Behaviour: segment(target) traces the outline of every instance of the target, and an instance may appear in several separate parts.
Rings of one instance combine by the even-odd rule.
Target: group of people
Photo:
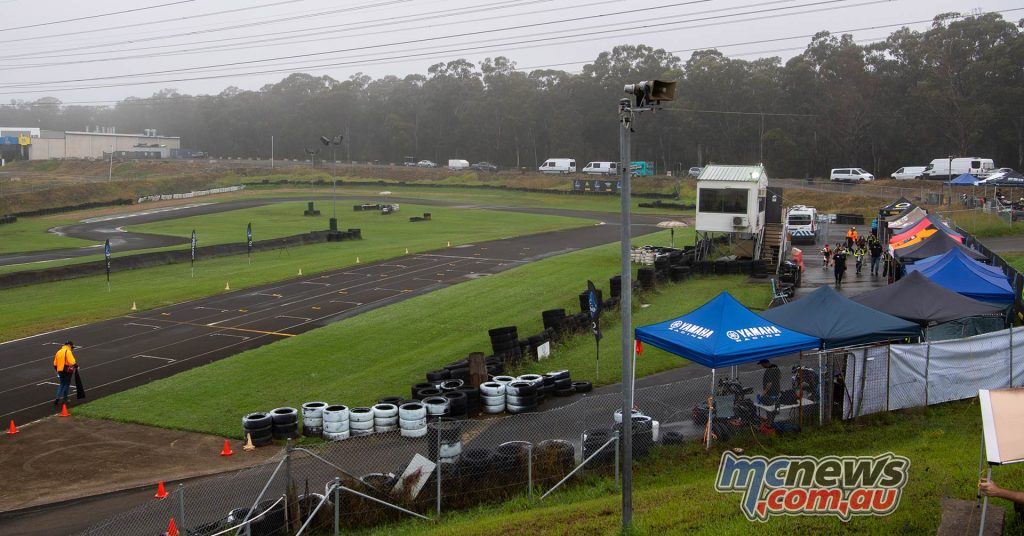
[[[849,257],[853,257],[857,276],[861,274],[865,256],[869,258],[871,275],[877,276],[884,250],[882,245],[875,235],[859,236],[855,226],[852,226],[846,235],[845,242],[839,242],[832,246],[827,243],[821,250],[823,258],[823,270],[833,266],[836,288],[841,287],[843,279],[847,270],[847,261]]]

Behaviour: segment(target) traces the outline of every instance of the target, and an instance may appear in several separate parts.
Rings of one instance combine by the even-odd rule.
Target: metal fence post
[[[927,407],[928,406],[929,392],[929,377],[930,355],[930,349],[931,343],[929,340],[926,344],[926,355],[925,378],[925,395],[924,406]]]
[[[179,513],[180,523],[183,531],[187,525],[186,524],[185,508],[184,491],[184,484],[179,482]]]
[[[616,486],[620,486],[620,478],[619,449],[619,437],[617,434],[614,439],[615,439],[615,480]]]
[[[334,491],[333,489],[334,497],[334,536],[339,536],[340,518],[340,477],[335,477],[334,482]]]
[[[437,447],[436,482],[436,517],[439,519],[441,515],[442,501],[442,468],[441,470],[442,463],[440,454],[441,450],[441,430],[437,429],[436,437],[437,439]]]
[[[1009,346],[1009,387],[1013,388],[1013,381],[1014,377],[1013,370],[1013,326],[1011,321],[1009,329],[1009,339],[1010,337]]]
[[[528,453],[527,475],[528,479],[528,498],[532,500],[533,477],[533,444],[532,442],[529,444]]]
[[[890,404],[891,366],[891,344],[887,344],[886,375],[886,410],[888,413]]]

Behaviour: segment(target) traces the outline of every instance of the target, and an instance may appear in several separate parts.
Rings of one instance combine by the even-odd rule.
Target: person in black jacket
[[[869,244],[869,250],[871,259],[870,262],[870,269],[871,275],[876,276],[878,275],[880,262],[883,250],[881,243],[876,239]]]
[[[836,288],[840,288],[846,269],[847,252],[842,246],[838,246],[835,251],[832,258],[834,265],[834,270],[835,284]]]
[[[778,401],[780,393],[781,372],[778,366],[765,359],[761,359],[758,363],[764,370],[762,384],[762,392],[758,394],[758,402],[765,405],[770,405],[774,404]]]

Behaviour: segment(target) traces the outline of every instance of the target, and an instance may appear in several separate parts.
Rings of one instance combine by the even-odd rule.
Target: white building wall
[[[747,206],[746,212],[737,214],[700,212],[699,207],[696,216],[696,230],[703,232],[758,232],[763,223],[763,213],[758,212],[759,204],[758,199],[759,193],[763,188],[760,182],[716,181],[703,180],[698,182],[698,204],[700,197],[700,190],[705,189],[735,189],[746,190]],[[740,226],[734,225],[734,220],[737,216],[746,218],[746,225]]]
[[[167,150],[180,148],[180,137],[150,136],[119,134],[74,132],[65,132],[65,158],[103,158],[105,152],[116,151],[125,151],[130,150],[138,144],[158,144],[165,145]]]

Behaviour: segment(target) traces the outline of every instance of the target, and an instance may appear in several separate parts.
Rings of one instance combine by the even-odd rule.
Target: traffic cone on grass
[[[302,270],[300,267],[298,271],[298,276],[302,276],[303,274],[302,275]]]
[[[171,517],[169,523],[166,533],[166,536],[179,536],[180,534],[173,517]]]
[[[219,454],[222,456],[230,456],[234,454],[230,447],[229,440],[225,439],[223,448],[221,453]]]
[[[71,415],[68,410],[65,402],[63,405],[62,403],[62,408],[60,413],[59,416],[62,417],[70,417]]]
[[[230,287],[229,282],[226,282],[225,291],[229,291],[231,290]]]
[[[136,301],[135,303],[134,300],[130,309],[130,311],[137,311]]]
[[[168,494],[165,488],[164,482],[161,479],[158,483],[157,493],[153,496],[158,499],[162,499],[167,498]]]
[[[12,419],[10,422],[9,428],[7,432],[7,435],[13,435],[18,433],[14,420]]]

